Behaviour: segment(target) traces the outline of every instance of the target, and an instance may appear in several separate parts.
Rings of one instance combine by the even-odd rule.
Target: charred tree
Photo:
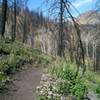
[[[23,28],[24,32],[23,33],[23,43],[25,43],[27,38],[27,30],[26,23],[27,25],[26,20],[26,13],[25,15]]]
[[[64,9],[64,1],[62,0],[60,0],[60,13],[59,26],[59,30],[58,41],[59,39],[58,44],[58,55],[62,57],[64,56],[64,49],[63,36],[64,36],[63,31],[64,27],[63,29],[63,23]]]
[[[13,29],[12,36],[12,41],[15,41],[16,35],[16,0],[14,0],[14,15],[13,22],[12,31]]]
[[[7,0],[3,0],[2,3],[2,21],[1,25],[2,23],[1,28],[1,36],[4,37],[5,29],[6,22],[7,16],[7,8],[8,4]]]

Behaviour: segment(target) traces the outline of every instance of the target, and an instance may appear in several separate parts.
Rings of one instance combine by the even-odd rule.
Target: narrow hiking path
[[[14,84],[13,87],[11,84],[11,87],[9,91],[10,92],[4,93],[0,93],[0,100],[36,100],[36,92],[35,94],[36,86],[38,85],[41,78],[42,72],[42,68],[35,68],[29,67],[29,68],[23,71],[17,73],[13,76],[14,80]]]

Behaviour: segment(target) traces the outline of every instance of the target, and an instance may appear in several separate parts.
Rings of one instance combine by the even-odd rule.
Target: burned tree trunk
[[[23,41],[22,39],[23,43],[25,43],[27,42],[27,30],[26,23],[27,25],[26,20],[26,13],[25,15],[24,22],[23,31],[24,29],[23,36]]]
[[[1,30],[1,36],[4,37],[5,29],[6,22],[7,14],[7,0],[3,0],[2,5],[2,21],[1,25],[2,23],[1,27],[2,25]]]
[[[62,57],[64,56],[64,50],[63,37],[63,18],[64,14],[63,16],[64,12],[64,6],[63,2],[65,1],[61,0],[60,1],[60,14],[59,25],[59,29],[58,42],[58,55]]]
[[[85,56],[83,44],[81,38],[80,34],[80,30],[78,26],[78,23],[77,23],[72,15],[66,5],[65,3],[65,5],[66,9],[72,20],[74,24],[74,28],[75,27],[78,39],[77,53],[76,63],[77,61],[78,63],[79,64],[78,66],[77,75],[79,70],[79,65],[80,65],[82,64],[83,71],[82,75],[85,73],[86,69],[85,60]]]
[[[16,0],[14,0],[14,15],[13,24],[12,31],[13,29],[12,36],[12,41],[15,41],[16,35]]]

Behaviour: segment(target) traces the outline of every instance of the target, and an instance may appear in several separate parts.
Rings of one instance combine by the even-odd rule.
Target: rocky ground
[[[40,95],[43,94],[48,94],[47,98],[48,97],[50,96],[50,98],[52,93],[53,97],[57,97],[57,94],[59,98],[59,96],[57,93],[56,95],[54,91],[55,91],[53,88],[51,92],[50,87],[53,86],[54,87],[57,81],[55,81],[55,78],[48,74],[42,74],[41,80],[39,86],[37,87],[37,91],[38,90]],[[100,98],[98,98],[96,94],[92,91],[89,91],[86,97],[85,97],[81,100],[100,100]],[[66,96],[61,96],[61,100],[76,100],[76,98],[72,96],[68,96],[64,97]],[[44,92],[47,90],[48,90],[48,93]],[[53,98],[53,100],[54,100],[54,99]]]

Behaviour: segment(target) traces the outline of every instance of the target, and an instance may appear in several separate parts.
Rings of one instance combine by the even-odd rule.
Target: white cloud
[[[84,4],[90,3],[93,1],[91,0],[76,0],[76,1],[72,3],[74,7],[75,6],[76,8],[86,5]]]

